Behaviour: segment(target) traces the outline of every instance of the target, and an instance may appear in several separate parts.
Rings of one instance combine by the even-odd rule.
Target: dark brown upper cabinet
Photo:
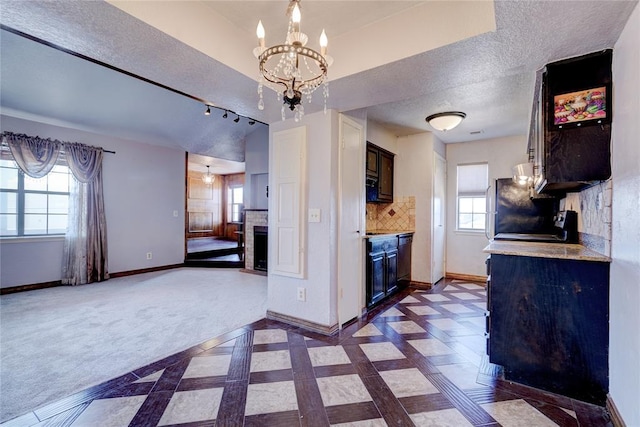
[[[579,57],[548,64],[542,80],[542,120],[543,130],[540,151],[541,168],[539,181],[536,190],[543,193],[562,193],[582,190],[601,181],[607,180],[611,175],[610,155],[612,110],[612,50],[609,49]]]
[[[394,160],[394,154],[375,145],[368,142],[367,145],[366,171],[366,188],[367,202],[384,203],[393,203]]]

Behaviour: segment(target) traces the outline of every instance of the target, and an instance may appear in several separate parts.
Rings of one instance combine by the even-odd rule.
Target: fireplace
[[[254,226],[253,234],[254,240],[254,269],[261,271],[267,271],[268,245],[268,226]]]

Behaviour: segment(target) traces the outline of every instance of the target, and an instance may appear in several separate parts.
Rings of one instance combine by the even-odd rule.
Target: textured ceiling
[[[549,62],[612,47],[638,1],[497,1],[494,6],[496,30],[440,47],[387,64],[331,81],[329,107],[342,111],[366,108],[368,118],[383,124],[398,135],[432,130],[423,120],[427,115],[448,109],[465,111],[468,117],[457,129],[436,135],[445,142],[457,142],[527,133],[535,71]],[[149,143],[178,147],[193,153],[239,161],[243,160],[246,135],[261,125],[249,126],[245,117],[238,123],[220,118],[223,111],[215,110],[206,118],[202,103],[3,31],[0,48],[2,113],[26,117],[45,116],[48,120]],[[72,2],[12,1],[2,0],[0,21],[4,25],[191,95],[217,106],[266,123],[280,120],[280,108],[273,93],[265,93],[265,111],[257,110],[256,81],[223,63],[137,19],[106,2]],[[336,33],[356,31],[424,2],[372,2],[334,1],[331,6],[344,5],[346,13],[322,17]],[[237,21],[230,23],[247,31],[255,26],[256,18],[282,15],[287,2],[251,2],[251,8],[244,2],[206,2],[205,6],[222,15],[232,13]],[[316,94],[312,105],[304,105],[307,113],[322,110],[321,96]],[[322,7],[323,2],[303,0],[303,12]],[[210,44],[223,43],[233,46],[233,40],[210,40]]]

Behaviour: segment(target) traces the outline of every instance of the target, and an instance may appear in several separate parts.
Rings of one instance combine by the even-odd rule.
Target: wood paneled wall
[[[189,238],[215,236],[221,236],[225,234],[224,225],[224,199],[223,188],[225,190],[224,177],[217,174],[214,182],[210,185],[205,184],[202,180],[204,173],[189,170],[187,178],[187,210],[188,220],[186,237]]]

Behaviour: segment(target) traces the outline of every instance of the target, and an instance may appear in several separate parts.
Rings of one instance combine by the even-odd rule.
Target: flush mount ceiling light
[[[202,177],[203,182],[207,185],[211,185],[215,180],[215,175],[210,173],[210,169],[209,171],[210,166],[208,164],[207,167],[207,172]]]
[[[445,112],[434,114],[429,116],[425,119],[430,126],[437,130],[445,132],[454,128],[459,125],[466,116],[464,112],[453,111],[451,112]]]
[[[327,71],[333,60],[327,53],[327,47],[328,41],[324,29],[320,37],[320,53],[306,46],[309,37],[300,31],[301,14],[300,9],[300,0],[291,0],[286,13],[289,18],[287,34],[284,44],[277,45],[265,48],[265,30],[260,20],[256,32],[259,44],[253,52],[259,61],[260,78],[258,87],[259,99],[258,106],[259,110],[264,110],[263,88],[265,84],[276,92],[279,100],[283,101],[281,112],[283,121],[285,118],[285,104],[294,114],[295,121],[299,121],[305,113],[302,103],[303,95],[310,102],[314,91],[323,84],[324,105],[325,111],[328,93]]]

